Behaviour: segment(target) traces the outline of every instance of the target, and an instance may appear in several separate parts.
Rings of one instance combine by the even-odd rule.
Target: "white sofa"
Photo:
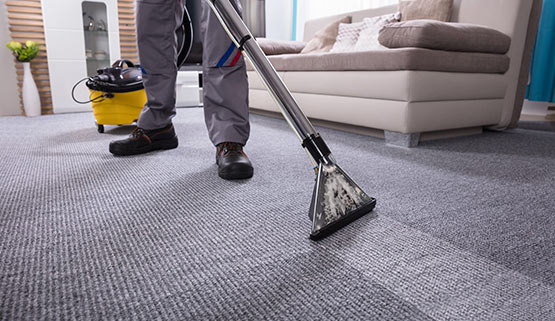
[[[530,59],[541,8],[541,0],[455,0],[454,9],[451,21],[483,25],[499,30],[511,37],[511,46],[507,54],[510,58],[510,66],[505,74],[496,74],[404,70],[378,71],[281,71],[277,70],[303,110],[310,118],[325,121],[328,125],[341,124],[358,129],[369,129],[368,133],[375,133],[386,138],[387,143],[409,147],[416,146],[420,140],[430,139],[458,134],[467,134],[479,132],[485,127],[499,130],[508,128],[517,121],[523,99]],[[397,12],[397,5],[361,11],[308,21],[305,26],[305,41],[310,40],[319,29],[345,15],[351,15],[355,23],[363,18]],[[280,112],[277,106],[266,90],[261,80],[253,70],[249,70],[250,96],[250,105],[253,110],[272,112]]]

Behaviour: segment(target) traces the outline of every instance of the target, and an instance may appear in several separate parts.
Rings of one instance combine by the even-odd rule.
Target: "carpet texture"
[[[555,133],[520,129],[503,132],[487,132],[478,136],[427,142],[412,150],[386,146],[382,140],[326,129],[319,129],[341,165],[378,203],[375,211],[319,243],[308,240],[310,225],[307,214],[314,179],[307,156],[284,121],[253,115],[251,139],[246,149],[255,166],[255,177],[248,181],[229,182],[217,178],[214,151],[207,137],[201,109],[179,109],[175,122],[180,141],[179,149],[119,159],[108,153],[108,141],[127,135],[129,127],[108,127],[106,134],[97,134],[91,113],[46,116],[30,119],[18,117],[0,118],[0,304],[0,320],[116,320],[489,320],[555,320]]]
[[[519,121],[518,123],[518,127],[524,129],[536,130],[547,131],[555,132],[555,121]]]

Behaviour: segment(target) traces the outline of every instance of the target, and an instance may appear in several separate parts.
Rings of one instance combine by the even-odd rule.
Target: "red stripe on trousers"
[[[239,49],[237,53],[235,56],[232,61],[231,60],[230,66],[235,66],[241,56],[241,52]]]

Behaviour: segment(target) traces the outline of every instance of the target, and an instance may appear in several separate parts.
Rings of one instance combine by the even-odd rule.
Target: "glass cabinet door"
[[[82,4],[82,10],[85,45],[85,53],[87,65],[87,73],[90,77],[95,74],[97,69],[109,67],[110,65],[109,37],[107,19],[107,9],[105,3],[88,1],[84,1]]]

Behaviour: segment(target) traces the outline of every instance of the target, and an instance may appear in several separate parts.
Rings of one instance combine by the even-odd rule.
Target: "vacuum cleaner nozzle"
[[[314,240],[322,239],[337,230],[371,211],[376,206],[376,199],[367,195],[337,164],[331,163],[326,164],[320,164],[311,204],[310,211],[310,216],[312,220],[312,231],[310,238]]]
[[[309,215],[313,223],[311,239],[320,239],[369,212],[375,207],[376,200],[368,196],[333,160],[331,152],[298,105],[295,99],[242,20],[230,0],[206,0],[223,27],[237,47],[245,54],[273,97],[274,97],[284,116],[301,141],[303,147],[309,155],[313,165],[317,165],[317,177]]]

